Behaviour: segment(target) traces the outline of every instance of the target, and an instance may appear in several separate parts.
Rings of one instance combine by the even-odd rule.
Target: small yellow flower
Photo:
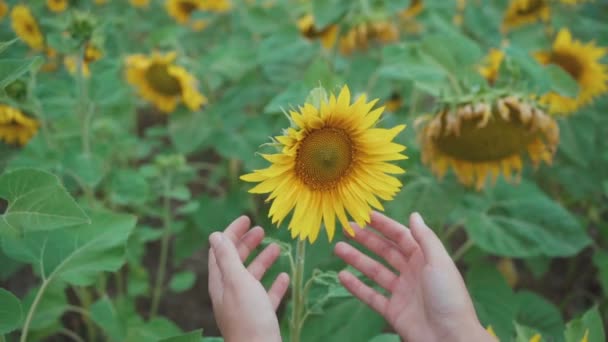
[[[103,52],[92,44],[87,44],[85,51],[84,57],[82,63],[82,72],[84,77],[90,77],[90,69],[89,65],[94,62],[98,60],[103,56]],[[68,71],[72,74],[76,74],[78,71],[78,58],[75,56],[66,56],[64,59],[64,63]]]
[[[349,30],[344,36],[340,38],[340,51],[342,54],[349,55],[358,50],[367,50],[370,41],[376,41],[384,44],[397,41],[399,37],[399,32],[397,27],[393,23],[382,21],[376,22],[366,22],[358,24]]]
[[[542,64],[552,64],[557,65],[570,74],[575,79],[579,86],[579,92],[577,97],[568,97],[555,93],[549,93],[541,98],[541,103],[548,105],[550,113],[561,114],[566,114],[575,112],[580,108],[592,102],[594,98],[608,92],[608,65],[601,63],[601,59],[608,53],[608,49],[603,47],[596,46],[594,42],[584,43],[580,41],[573,39],[571,33],[566,27],[559,31],[555,40],[551,51],[545,52],[539,52],[535,54],[536,59]]]
[[[62,12],[66,10],[68,6],[68,0],[47,0],[47,7],[53,12],[57,13]]]
[[[505,55],[503,51],[496,49],[491,49],[485,59],[483,65],[479,66],[477,70],[487,81],[491,86],[495,83],[497,79],[499,70]]]
[[[197,81],[194,76],[189,73],[183,68],[174,64],[177,54],[175,53],[169,53],[165,55],[155,53],[150,57],[138,54],[129,56],[126,61],[126,70],[125,75],[128,82],[132,85],[136,87],[141,97],[151,102],[160,110],[165,113],[171,113],[179,103],[184,103],[189,109],[195,111],[208,101],[197,89]]]
[[[38,129],[38,122],[34,119],[30,118],[17,109],[7,105],[0,104],[0,140],[8,144],[25,145],[36,133]]]
[[[298,20],[297,25],[300,31],[303,36],[309,39],[314,39],[319,38],[323,47],[327,49],[331,49],[335,44],[337,38],[338,30],[338,26],[334,24],[327,26],[323,28],[319,28],[315,27],[314,22],[314,17],[309,14],[304,16]]]
[[[556,121],[535,106],[513,96],[508,96],[489,103],[484,102],[463,104],[453,108],[447,106],[426,123],[420,131],[419,138],[423,163],[430,166],[433,173],[440,179],[446,174],[449,168],[453,169],[460,183],[466,186],[474,186],[478,191],[483,188],[489,177],[493,184],[501,173],[507,181],[513,181],[513,174],[519,177],[523,168],[522,157],[526,153],[536,167],[542,162],[550,164],[559,142],[559,128]]]
[[[9,10],[9,6],[8,5],[4,0],[0,0],[0,21],[5,17]]]
[[[379,200],[391,200],[398,192],[402,183],[393,175],[405,173],[403,169],[392,163],[407,158],[402,153],[406,147],[392,141],[406,126],[401,125],[388,129],[375,127],[383,111],[383,107],[372,109],[378,100],[368,102],[365,94],[352,101],[349,89],[345,85],[337,97],[332,93],[328,100],[326,94],[316,103],[306,103],[296,111],[290,111],[290,121],[294,124],[272,140],[279,149],[279,153],[261,155],[272,165],[241,177],[243,181],[259,183],[248,192],[260,194],[269,194],[267,201],[272,201],[269,213],[272,223],[278,226],[293,211],[288,227],[293,238],[307,239],[312,243],[316,240],[323,225],[330,241],[335,236],[336,218],[350,235],[355,235],[346,215],[351,216],[360,227],[365,227],[370,220],[371,208],[384,210]]]
[[[536,22],[540,20],[547,22],[550,17],[550,7],[547,0],[510,0],[509,6],[506,11],[502,26],[502,31],[509,31],[517,27]]]
[[[203,6],[204,0],[166,0],[166,3],[165,3],[168,14],[176,20],[180,24],[184,25],[189,23],[191,28],[197,31],[199,31],[205,28],[207,24],[204,20],[197,20],[191,22],[191,17],[194,12],[203,10]]]
[[[35,50],[42,50],[44,46],[44,38],[40,30],[36,20],[27,6],[21,5],[17,5],[12,8],[11,15],[12,27],[17,36],[23,40],[30,47]]]
[[[151,0],[129,0],[132,6],[140,8],[145,8],[149,7],[150,1]]]

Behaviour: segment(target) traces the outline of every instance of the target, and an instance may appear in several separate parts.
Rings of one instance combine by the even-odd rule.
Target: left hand
[[[270,288],[267,292],[259,281],[265,273],[274,263],[280,255],[280,247],[275,244],[270,244],[245,268],[243,262],[256,247],[260,244],[264,237],[264,230],[260,227],[255,227],[249,231],[250,221],[248,217],[242,216],[231,223],[223,233],[215,232],[209,238],[211,246],[209,253],[209,290],[216,320],[225,340],[229,342],[252,341],[281,341],[281,337],[278,320],[275,312],[289,286],[289,276],[285,273],[279,274]]]

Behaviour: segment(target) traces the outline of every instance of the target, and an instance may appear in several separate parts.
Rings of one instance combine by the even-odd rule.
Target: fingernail
[[[426,225],[422,217],[418,212],[414,212],[412,215],[413,220],[417,223],[416,224],[426,227]]]
[[[220,245],[222,243],[223,239],[222,233],[218,232],[215,232],[210,235],[209,240],[211,244],[212,247],[216,247]]]

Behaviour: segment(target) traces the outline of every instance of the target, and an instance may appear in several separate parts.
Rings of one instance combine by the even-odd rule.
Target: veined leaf
[[[19,327],[23,318],[23,314],[20,300],[16,297],[10,292],[4,289],[0,288],[0,335],[9,333]]]

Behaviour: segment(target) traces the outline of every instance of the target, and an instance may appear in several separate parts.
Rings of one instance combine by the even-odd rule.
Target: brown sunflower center
[[[576,58],[570,54],[566,53],[558,52],[551,52],[549,63],[555,64],[559,66],[571,75],[575,80],[579,80],[580,76],[582,75],[583,67],[577,58]]]
[[[197,6],[193,1],[183,0],[179,2],[179,10],[189,16],[193,12],[197,9]]]
[[[547,4],[545,0],[533,0],[526,4],[518,7],[516,13],[518,15],[527,15],[534,14],[541,11],[542,9],[546,7]]]
[[[169,74],[168,69],[168,65],[159,63],[156,63],[149,66],[145,73],[145,78],[149,85],[156,91],[164,95],[171,96],[175,96],[181,94],[181,86],[178,80],[173,76]]]
[[[438,148],[446,154],[454,158],[474,162],[484,162],[501,160],[507,157],[524,152],[529,144],[538,136],[538,133],[532,132],[519,120],[519,116],[511,115],[509,121],[505,120],[499,115],[494,115],[487,124],[481,128],[476,127],[481,119],[463,120],[461,123],[459,135],[449,134],[445,135],[442,133],[435,141]]]
[[[322,128],[311,132],[304,138],[297,152],[296,161],[296,173],[302,181],[314,189],[326,189],[335,186],[340,179],[348,174],[353,160],[354,149],[351,140],[345,131],[335,128]]]

